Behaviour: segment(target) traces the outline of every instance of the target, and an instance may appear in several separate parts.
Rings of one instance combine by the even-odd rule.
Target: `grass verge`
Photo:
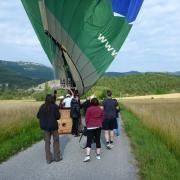
[[[174,153],[169,151],[167,147],[160,137],[154,132],[144,126],[140,119],[139,119],[131,112],[121,105],[122,109],[121,113],[123,121],[124,121],[124,126],[125,130],[129,136],[133,147],[135,156],[138,162],[140,170],[140,176],[145,180],[176,180],[180,179],[180,162],[177,158]]]
[[[30,146],[36,142],[42,139],[43,135],[41,130],[40,130],[38,122],[36,119],[34,119],[27,121],[23,121],[18,127],[11,132],[6,133],[2,133],[0,139],[0,163],[1,163],[6,160],[11,156],[20,151],[21,151]]]

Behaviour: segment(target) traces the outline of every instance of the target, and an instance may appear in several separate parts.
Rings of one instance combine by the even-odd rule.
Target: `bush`
[[[106,98],[106,90],[104,89],[102,90],[95,90],[95,92],[94,93],[97,98],[102,100],[102,99]]]
[[[35,100],[38,101],[44,101],[46,96],[46,94],[43,90],[42,92],[36,92],[32,94],[34,95],[32,95]]]
[[[33,92],[31,91],[22,90],[18,89],[9,89],[5,90],[1,90],[0,93],[0,99],[3,100],[7,100],[14,99],[18,100],[16,99],[30,98]]]

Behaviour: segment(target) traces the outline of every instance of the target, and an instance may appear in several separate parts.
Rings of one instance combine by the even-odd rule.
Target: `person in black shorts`
[[[106,146],[109,150],[110,149],[113,147],[114,135],[114,131],[112,130],[117,129],[117,125],[116,114],[118,107],[118,103],[116,99],[112,99],[112,93],[109,89],[107,92],[107,97],[103,102],[102,104],[104,109],[104,116],[103,127],[105,134]]]

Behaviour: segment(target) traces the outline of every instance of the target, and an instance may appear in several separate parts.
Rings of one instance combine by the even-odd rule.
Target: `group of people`
[[[102,102],[102,106],[101,107],[97,98],[93,98],[90,103],[90,107],[88,107],[85,115],[85,119],[87,130],[87,138],[86,151],[86,155],[84,159],[84,163],[90,161],[90,154],[92,141],[94,140],[96,144],[96,159],[100,160],[101,140],[100,142],[101,133],[101,129],[103,129],[105,138],[106,144],[107,149],[112,149],[114,145],[114,130],[116,130],[117,132],[118,126],[117,118],[118,116],[119,110],[119,106],[117,100],[112,98],[112,93],[111,91],[107,91],[107,98]]]
[[[85,115],[85,124],[87,128],[87,136],[86,151],[86,155],[83,161],[86,162],[90,161],[90,154],[92,141],[96,143],[96,159],[100,160],[101,143],[100,139],[101,135],[101,131],[103,128],[106,144],[107,149],[112,149],[114,145],[114,130],[118,136],[118,124],[117,120],[119,112],[119,106],[117,100],[112,98],[112,92],[108,90],[107,93],[107,98],[103,101],[100,106],[99,100],[95,97],[88,99],[82,104],[80,102],[79,96],[72,96],[68,94],[65,99],[60,104],[65,108],[70,108],[70,115],[72,119],[72,129],[71,133],[76,137],[80,136],[79,135],[79,127],[81,120],[81,113],[80,109],[83,108]],[[38,118],[40,122],[40,126],[44,131],[45,149],[46,155],[46,159],[47,163],[51,163],[53,160],[58,161],[62,160],[62,156],[60,153],[60,148],[58,130],[58,125],[57,121],[60,117],[59,107],[56,103],[56,95],[47,94],[45,102],[40,108],[37,114],[37,118]],[[52,155],[50,149],[50,145],[51,135],[53,136],[54,158]]]

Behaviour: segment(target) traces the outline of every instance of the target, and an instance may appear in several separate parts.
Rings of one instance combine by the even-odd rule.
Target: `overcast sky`
[[[146,71],[180,71],[180,0],[174,0],[168,1],[164,0],[145,0],[138,17],[121,50],[116,58],[109,68],[108,71],[124,72],[133,70],[145,72]],[[51,66],[37,38],[29,21],[20,0],[0,0],[0,60],[19,61],[31,61]]]

